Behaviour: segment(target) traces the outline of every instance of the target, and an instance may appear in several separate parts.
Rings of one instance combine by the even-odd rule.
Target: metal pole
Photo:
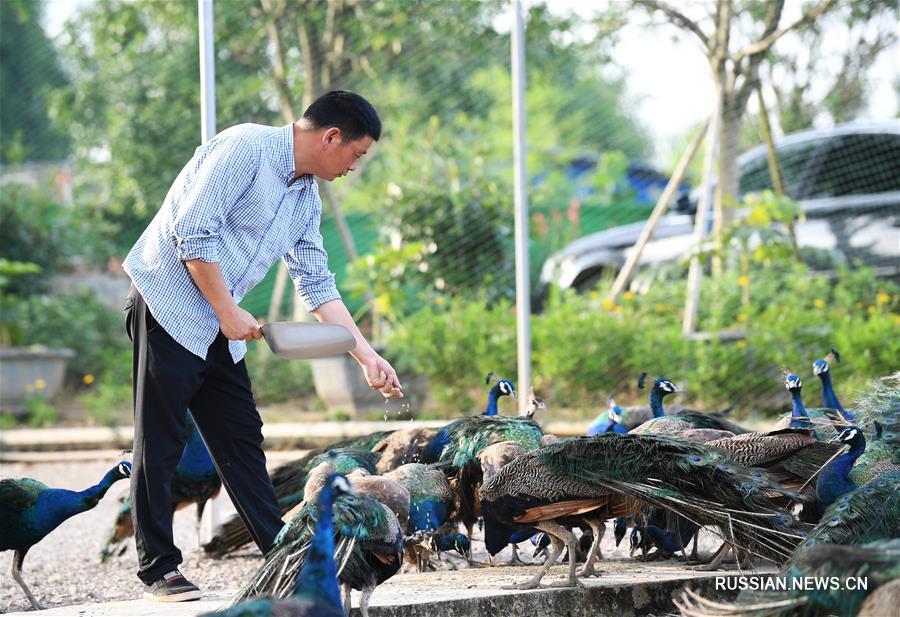
[[[213,20],[213,0],[198,0],[199,31],[200,71],[201,125],[201,139],[203,144],[216,135],[215,75],[214,29]],[[221,504],[218,498],[212,500],[210,506],[206,509],[208,513],[205,524],[205,535],[207,539],[211,538],[221,516]]]
[[[200,75],[201,117],[201,137],[203,144],[216,135],[215,81],[214,29],[213,22],[213,0],[198,0],[199,18]]]
[[[520,0],[511,0],[511,7],[514,17],[511,33],[511,60],[514,149],[514,194],[515,216],[516,285],[517,343],[518,372],[519,410],[523,416],[528,405],[531,386],[530,284],[528,242],[528,214],[526,160],[525,88],[525,75],[524,22]]]

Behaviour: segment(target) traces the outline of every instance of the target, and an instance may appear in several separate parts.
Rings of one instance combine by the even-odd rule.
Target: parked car
[[[860,262],[873,267],[883,276],[900,277],[900,121],[882,124],[853,124],[792,134],[776,142],[786,193],[798,202],[806,218],[795,225],[800,250],[812,248],[827,252],[834,261]],[[644,221],[609,229],[580,238],[549,257],[542,266],[537,293],[543,298],[549,285],[583,291],[594,287],[601,279],[614,275],[624,264],[644,225]],[[653,236],[641,255],[640,267],[676,263],[694,250],[693,233],[696,196],[677,203],[672,212],[661,218]],[[768,166],[766,145],[761,145],[738,157],[740,195],[772,188]]]

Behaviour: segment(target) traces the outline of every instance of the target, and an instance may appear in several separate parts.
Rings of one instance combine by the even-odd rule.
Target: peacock
[[[586,435],[591,436],[608,432],[619,434],[623,434],[629,432],[624,424],[625,412],[621,407],[616,404],[611,393],[607,398],[607,403],[609,407],[608,411],[597,416],[587,430]]]
[[[187,412],[187,425],[190,435],[171,479],[171,491],[173,512],[196,503],[195,527],[198,546],[201,544],[200,527],[202,516],[207,502],[217,496],[221,488],[221,480],[190,412]],[[121,555],[126,549],[124,541],[134,535],[130,498],[127,493],[119,499],[122,503],[109,538],[101,551],[101,562],[105,563],[113,554]]]
[[[364,494],[339,495],[334,503],[334,534],[336,546],[335,559],[343,565],[338,578],[344,588],[345,603],[349,606],[350,589],[362,590],[360,609],[363,616],[368,617],[368,602],[374,588],[398,572],[401,566],[404,541],[404,534],[396,515],[386,506],[374,498]],[[306,559],[307,551],[318,514],[315,499],[307,499],[277,535],[274,548],[267,555],[264,563],[247,584],[235,597],[234,603],[259,595],[268,595],[278,598],[286,598],[295,587],[298,575]],[[333,474],[327,463],[316,468],[317,473]]]
[[[792,401],[792,410],[790,416],[784,417],[775,424],[774,431],[786,428],[794,428],[813,429],[816,436],[824,440],[830,440],[837,436],[838,432],[833,423],[840,420],[835,411],[827,408],[817,408],[807,409],[803,403],[802,394],[802,382],[799,376],[785,372],[783,379],[784,385],[791,395]]]
[[[435,535],[448,520],[454,509],[454,495],[445,476],[441,471],[419,463],[409,463],[383,475],[387,478],[396,481],[409,492],[409,520],[405,530],[407,534],[422,532]],[[410,562],[415,563],[420,572],[430,566],[428,548],[423,544],[416,544],[405,548]],[[442,537],[435,540],[435,552],[457,548],[452,539],[446,540]],[[468,556],[469,550],[459,550],[463,556]],[[450,548],[441,549],[441,541],[446,542],[445,546]]]
[[[63,489],[50,488],[41,482],[30,478],[0,480],[0,551],[13,550],[12,576],[23,590],[33,607],[38,610],[42,607],[33,595],[21,576],[23,562],[28,550],[72,516],[94,508],[115,482],[131,477],[132,464],[128,461],[122,461],[106,473],[99,483],[80,492]]]
[[[630,556],[634,557],[639,550],[642,554],[642,560],[647,561],[662,558],[671,558],[677,553],[685,550],[699,530],[699,526],[684,519],[679,519],[679,525],[676,531],[650,524],[633,527],[630,537]],[[648,553],[653,547],[657,548],[654,553]]]
[[[722,413],[709,414],[685,410],[681,411],[676,415],[666,415],[663,403],[666,396],[679,392],[678,388],[668,379],[664,377],[656,379],[649,395],[649,404],[654,417],[628,432],[636,434],[653,433],[672,433],[692,429],[711,429],[728,431],[734,434],[739,434],[747,431],[734,423],[727,420]],[[644,373],[639,380],[639,387],[643,387]]]
[[[844,421],[852,422],[856,420],[855,414],[851,411],[844,408],[840,402],[834,390],[831,377],[829,360],[840,362],[840,355],[836,350],[832,349],[823,359],[818,359],[813,362],[813,372],[820,379],[822,386],[822,394],[824,407],[835,410]]]
[[[441,459],[443,451],[450,441],[450,433],[453,428],[462,422],[466,418],[461,418],[451,422],[439,430],[435,436],[431,438],[422,455],[422,463],[434,463]],[[481,415],[487,417],[493,417],[498,415],[498,401],[500,397],[505,396],[517,397],[513,383],[504,379],[497,379],[496,383],[492,386],[489,392],[487,406]],[[492,372],[488,372],[484,383],[489,383],[494,377]]]
[[[475,416],[462,419],[447,429],[447,445],[442,449],[441,458],[437,463],[447,475],[455,495],[455,519],[462,522],[467,530],[467,536],[471,542],[473,528],[480,515],[477,493],[483,478],[481,457],[486,448],[498,442],[510,442],[517,445],[527,452],[539,448],[543,434],[540,428],[534,421],[522,416]]]
[[[336,472],[346,474],[357,468],[362,468],[371,473],[375,473],[380,454],[368,450],[387,435],[384,431],[373,434],[340,442],[333,448],[312,450],[300,459],[280,465],[270,475],[282,512],[286,513],[303,500],[303,494],[309,471],[326,460],[332,460]],[[236,513],[223,523],[210,541],[203,545],[204,552],[215,557],[220,557],[237,550],[253,541],[241,518]]]
[[[570,554],[568,578],[564,586],[578,585],[575,569],[575,538],[560,522],[589,519],[600,520],[636,514],[643,503],[673,511],[698,525],[715,525],[722,536],[741,549],[777,562],[784,562],[800,535],[792,527],[793,519],[775,507],[771,500],[774,495],[792,496],[796,494],[771,481],[765,472],[738,467],[724,455],[707,447],[657,435],[603,435],[565,440],[524,454],[502,468],[480,491],[485,527],[485,543],[490,554],[497,554],[519,527],[530,526],[549,533],[553,542],[552,555],[534,578],[516,587],[525,589],[536,587],[565,546]],[[590,574],[591,554],[582,571]],[[599,544],[599,535],[595,535],[594,555]]]
[[[676,604],[686,616],[707,617],[747,615],[771,616],[782,615],[857,615],[857,610],[876,587],[897,579],[900,572],[900,472],[892,472],[881,476],[837,499],[826,511],[818,525],[801,541],[780,573],[780,577],[816,576],[823,577],[836,576],[841,579],[863,575],[868,578],[868,589],[826,589],[809,592],[781,591],[776,594],[761,592],[745,593],[729,605],[711,602],[691,591],[682,593]]]
[[[304,561],[291,596],[284,599],[275,599],[270,597],[249,599],[221,612],[208,613],[203,617],[274,617],[278,616],[305,617],[344,617],[335,560],[334,523],[333,509],[336,501],[342,496],[352,494],[352,489],[347,479],[341,474],[331,473],[317,499],[315,515],[310,517],[315,526],[303,556]]]
[[[862,430],[855,426],[848,426],[837,436],[837,442],[849,446],[846,452],[839,454],[822,469],[818,476],[816,484],[816,501],[823,510],[829,506],[839,497],[856,489],[857,485],[851,477],[851,471],[855,463],[866,448],[866,441]]]

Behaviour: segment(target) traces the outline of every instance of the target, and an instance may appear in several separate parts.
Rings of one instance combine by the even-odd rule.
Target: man
[[[351,353],[361,367],[370,386],[389,398],[402,396],[401,386],[393,367],[373,350],[353,321],[336,288],[319,230],[322,207],[314,177],[328,182],[355,170],[358,161],[381,135],[381,122],[373,106],[360,95],[336,90],[316,99],[299,121],[280,128],[248,124],[233,126],[198,148],[171,187],[160,210],[130,252],[123,266],[133,282],[125,308],[127,330],[133,342],[135,433],[131,498],[140,571],[146,598],[166,602],[198,599],[201,592],[176,569],[183,557],[173,541],[170,481],[187,437],[185,414],[189,407],[231,499],[260,550],[267,554],[282,526],[281,513],[265,466],[260,420],[243,358],[247,341],[262,338],[256,319],[236,303],[263,278],[277,258],[283,257],[301,299],[319,321],[345,325],[358,343]]]

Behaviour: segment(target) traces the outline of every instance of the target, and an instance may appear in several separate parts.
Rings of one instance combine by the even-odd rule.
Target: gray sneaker
[[[199,588],[186,579],[179,571],[173,570],[156,581],[149,585],[145,585],[144,599],[160,602],[178,602],[199,600],[201,596]]]

